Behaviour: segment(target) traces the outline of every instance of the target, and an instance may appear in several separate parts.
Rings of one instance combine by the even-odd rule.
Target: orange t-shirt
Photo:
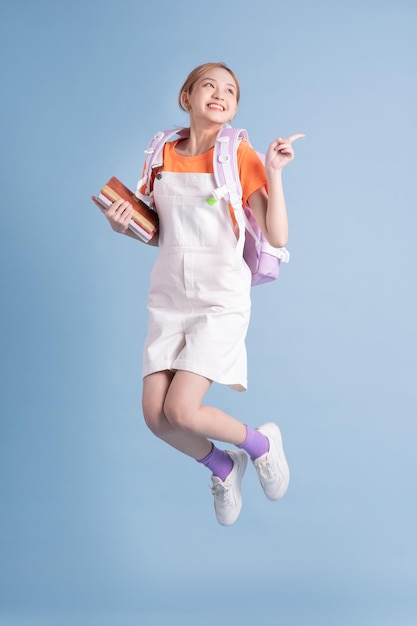
[[[264,166],[260,159],[253,148],[245,139],[239,142],[237,153],[238,170],[242,188],[242,201],[243,205],[247,204],[247,201],[251,194],[261,187],[267,188],[267,181]],[[207,152],[200,155],[189,157],[185,157],[178,154],[175,150],[176,145],[183,139],[179,139],[174,141],[166,143],[164,147],[164,163],[162,168],[157,168],[152,172],[151,183],[150,187],[152,191],[154,178],[157,172],[163,170],[171,172],[184,173],[214,173],[213,164],[213,148]]]

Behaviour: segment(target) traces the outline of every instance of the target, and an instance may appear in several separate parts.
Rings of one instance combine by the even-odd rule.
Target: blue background
[[[417,6],[414,0],[330,2],[261,0],[251,5],[225,0],[173,2],[10,0],[0,7],[1,38],[1,304],[0,626],[208,625],[220,621],[234,626],[266,623],[290,626],[413,626],[417,623],[416,384],[416,146]],[[272,419],[281,425],[292,473],[290,489],[283,502],[267,502],[252,470],[245,476],[243,514],[232,528],[219,527],[215,520],[207,470],[159,442],[146,428],[140,413],[141,351],[146,329],[146,300],[149,272],[157,251],[115,234],[89,199],[112,174],[134,187],[142,166],[144,148],[154,131],[188,121],[176,104],[178,88],[194,65],[212,60],[228,62],[241,80],[242,98],[235,125],[247,128],[253,145],[261,152],[276,137],[303,131],[308,136],[295,144],[296,160],[285,169],[284,182],[290,218],[290,264],[283,267],[280,282],[253,289],[253,316],[248,340],[250,388],[244,395],[216,386],[209,392],[210,401],[253,426]]]

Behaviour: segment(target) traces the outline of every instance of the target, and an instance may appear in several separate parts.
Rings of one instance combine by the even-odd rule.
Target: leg
[[[164,415],[174,429],[186,433],[191,433],[195,436],[212,439],[233,444],[238,446],[244,442],[246,435],[246,429],[245,425],[221,410],[216,408],[202,405],[203,398],[211,385],[211,381],[194,373],[183,371],[177,371],[172,379],[166,394],[163,410]]]
[[[239,436],[232,432],[234,428],[240,430],[242,425],[234,419],[220,411],[201,406],[201,402],[210,385],[210,381],[197,375],[178,371],[174,376],[171,372],[163,371],[144,377],[143,396],[143,409],[145,420],[152,432],[169,444],[184,453],[201,461],[213,472],[212,477],[215,513],[218,522],[223,525],[233,524],[239,515],[242,506],[241,483],[247,464],[247,455],[241,451],[220,451],[204,435],[195,431],[189,417],[202,408],[206,421],[212,413],[218,423],[213,431],[222,439],[220,422],[225,421],[226,427],[234,438],[242,439],[242,435]],[[185,419],[180,418],[184,411]]]
[[[276,425],[271,423],[265,424],[254,431],[226,413],[216,408],[202,405],[202,401],[210,386],[211,381],[193,373],[178,370],[173,378],[166,394],[163,411],[166,418],[174,429],[183,432],[233,444],[244,449],[251,457],[257,471],[262,486],[267,497],[273,500],[281,498],[287,490],[289,481],[289,470],[283,449],[281,433]]]
[[[164,414],[175,430],[238,445],[244,441],[246,434],[246,427],[234,418],[220,410],[212,407],[202,405],[203,399],[211,385],[211,381],[203,377],[190,372],[182,371],[177,371],[168,390],[164,405]],[[236,522],[242,507],[241,483],[247,466],[247,455],[242,451],[221,451],[214,446],[211,453],[205,458],[200,461],[212,471],[212,492],[214,496],[214,506],[217,520],[220,524],[228,526]]]
[[[146,376],[143,381],[143,389],[142,402],[143,412],[146,424],[154,434],[173,447],[187,455],[197,459],[201,459],[208,455],[212,448],[212,444],[205,438],[195,434],[181,431],[173,427],[167,419],[163,409],[167,394],[175,373],[168,371],[162,371]]]

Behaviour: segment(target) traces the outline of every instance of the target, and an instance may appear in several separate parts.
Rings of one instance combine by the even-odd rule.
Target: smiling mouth
[[[211,103],[207,105],[209,107],[207,108],[218,110],[223,112],[225,110],[222,106],[218,104]]]

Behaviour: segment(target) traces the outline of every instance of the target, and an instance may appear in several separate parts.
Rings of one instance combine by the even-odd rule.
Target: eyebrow
[[[215,82],[220,82],[215,79],[210,77],[204,77],[203,76],[202,81],[207,80],[211,80]],[[236,85],[231,83],[225,83],[225,84],[234,88],[235,89],[236,89]]]

